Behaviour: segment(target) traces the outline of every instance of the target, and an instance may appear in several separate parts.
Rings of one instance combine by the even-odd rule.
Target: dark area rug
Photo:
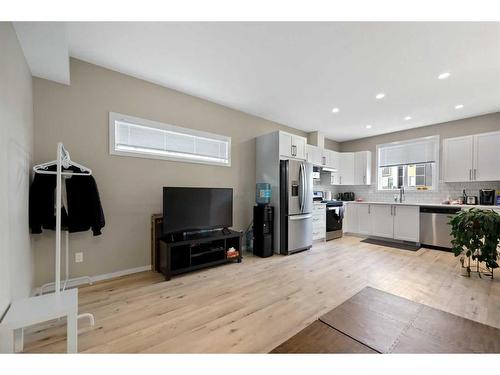
[[[413,244],[400,243],[375,239],[368,238],[361,241],[362,242],[380,246],[384,246],[403,250],[416,251],[420,249],[420,246],[417,246]]]

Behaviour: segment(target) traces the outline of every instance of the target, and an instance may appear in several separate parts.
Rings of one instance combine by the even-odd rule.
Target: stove
[[[342,224],[344,213],[343,201],[331,200],[325,200],[321,202],[326,204],[326,241],[342,237]]]

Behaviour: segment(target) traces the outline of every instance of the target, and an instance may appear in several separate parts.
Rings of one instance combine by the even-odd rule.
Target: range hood
[[[323,170],[321,171],[328,172],[337,172],[337,169],[333,168],[325,167],[320,168]]]

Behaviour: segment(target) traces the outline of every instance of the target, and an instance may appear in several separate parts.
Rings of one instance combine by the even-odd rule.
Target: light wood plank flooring
[[[80,312],[92,312],[96,319],[96,326],[91,329],[85,320],[80,321],[79,351],[98,353],[124,352],[183,353],[231,353],[235,352],[266,353],[365,287],[370,286],[479,322],[500,328],[500,271],[496,280],[462,277],[459,262],[451,253],[426,249],[415,252],[363,243],[356,236],[344,238],[314,245],[309,251],[289,256],[275,256],[264,259],[247,255],[241,264],[232,264],[176,277],[165,283],[161,275],[151,272],[136,274],[80,288]],[[63,321],[55,321],[30,328],[25,335],[25,352],[65,352],[65,326]]]

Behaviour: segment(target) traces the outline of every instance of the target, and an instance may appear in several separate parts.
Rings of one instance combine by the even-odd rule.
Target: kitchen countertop
[[[347,201],[343,204],[381,204],[379,205],[386,204],[396,205],[415,206],[438,207],[454,207],[468,209],[472,208],[489,209],[493,209],[500,210],[500,206],[490,205],[474,205],[454,204],[432,203],[423,203],[401,202],[403,203],[395,202],[386,202],[364,201],[359,202],[357,201]]]

